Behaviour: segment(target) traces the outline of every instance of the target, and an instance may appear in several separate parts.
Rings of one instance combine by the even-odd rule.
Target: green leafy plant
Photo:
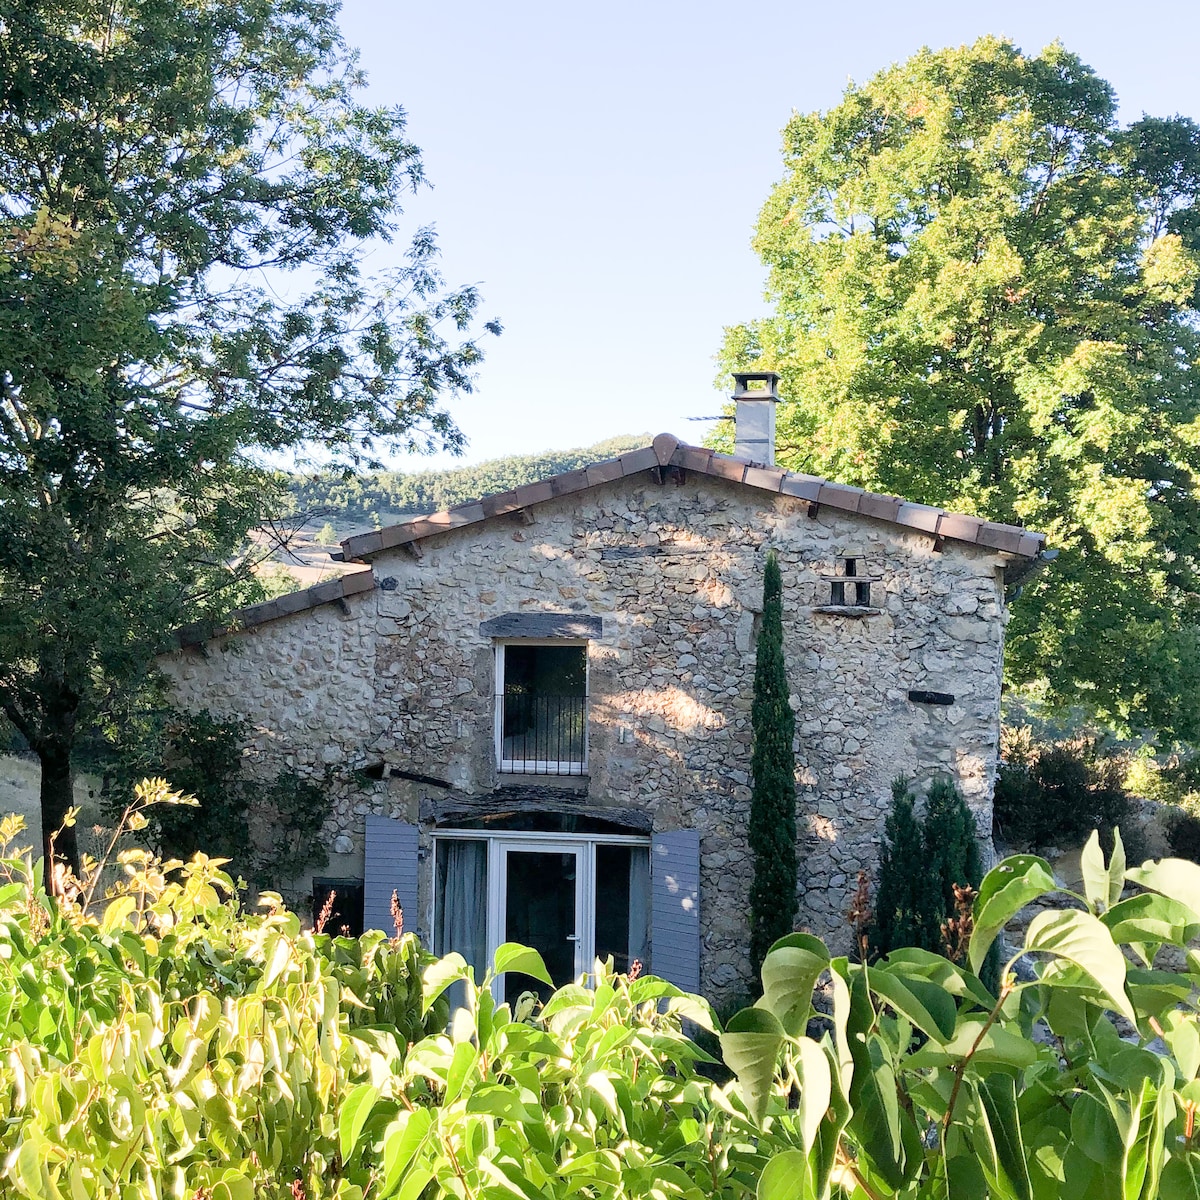
[[[968,963],[961,967],[925,950],[897,950],[871,967],[830,957],[818,939],[799,934],[780,940],[763,961],[763,999],[729,1021],[721,1040],[726,1060],[737,1075],[742,1096],[766,1136],[779,1137],[776,1122],[799,1112],[799,1138],[768,1165],[759,1182],[758,1200],[958,1196],[986,1196],[1002,1200],[1167,1200],[1198,1195],[1200,1160],[1193,1121],[1200,1101],[1200,958],[1190,944],[1200,933],[1200,866],[1172,858],[1128,868],[1118,832],[1108,861],[1095,834],[1082,855],[1083,892],[1061,889],[1045,861],[1030,854],[1010,857],[986,875],[974,903]],[[1060,893],[1069,907],[1041,909],[1029,924],[1023,944],[1005,964],[996,994],[977,976],[1003,928],[1027,905]],[[813,987],[821,982],[832,995],[832,1015],[814,1037]]]
[[[1018,848],[1065,847],[1081,845],[1092,829],[1099,829],[1106,840],[1116,825],[1128,826],[1131,808],[1124,782],[1127,766],[1121,757],[1104,753],[1095,738],[1083,737],[1040,744],[1007,730],[1005,760],[1001,763],[995,788],[993,814],[997,834]]]
[[[250,724],[243,719],[220,719],[207,710],[192,713],[165,706],[137,714],[136,720],[116,726],[108,738],[93,747],[91,761],[104,773],[103,805],[113,817],[120,813],[137,780],[148,776],[165,778],[173,789],[198,801],[191,807],[155,806],[149,813],[143,840],[165,857],[186,860],[202,850],[228,858],[232,871],[256,888],[283,891],[307,871],[324,866],[328,860],[322,829],[332,809],[332,778],[311,779],[263,760],[253,747]]]
[[[654,977],[624,978],[598,962],[587,986],[569,984],[543,1004],[529,992],[513,1006],[496,1003],[491,982],[505,972],[550,981],[537,952],[505,943],[482,980],[457,954],[434,961],[411,936],[332,938],[308,930],[271,895],[256,916],[239,911],[223,861],[199,855],[186,865],[161,861],[144,848],[117,852],[121,878],[104,899],[94,898],[99,863],[51,895],[42,884],[42,866],[9,848],[0,856],[0,1191],[27,1200],[101,1200],[148,1195],[181,1200],[425,1200],[442,1195],[484,1200],[613,1197],[617,1200],[749,1200],[772,1152],[789,1144],[759,1132],[733,1084],[720,1088],[697,1071],[712,1060],[683,1032],[682,1022],[717,1029],[707,1004]],[[160,781],[142,783],[125,817],[136,830],[154,807],[185,802]],[[450,1015],[445,993],[458,984],[466,1005]],[[796,1138],[796,1118],[785,1114],[778,1123],[781,1138]],[[21,830],[11,818],[0,831],[5,847]]]
[[[782,580],[777,558],[773,551],[767,554],[764,576],[763,609],[757,647],[752,708],[753,743],[752,756],[752,791],[748,838],[753,858],[750,910],[751,957],[757,969],[771,944],[792,929],[797,907],[796,797],[793,743],[795,721],[790,705],[783,642],[782,611]]]

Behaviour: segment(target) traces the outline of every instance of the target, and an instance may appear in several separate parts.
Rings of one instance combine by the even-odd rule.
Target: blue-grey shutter
[[[379,929],[390,934],[394,932],[394,923],[391,913],[391,898],[394,890],[403,910],[405,932],[416,932],[419,926],[417,889],[419,836],[417,826],[377,815],[366,815],[364,886],[364,930]]]
[[[700,837],[694,829],[653,834],[651,847],[652,941],[650,972],[689,992],[700,992]]]

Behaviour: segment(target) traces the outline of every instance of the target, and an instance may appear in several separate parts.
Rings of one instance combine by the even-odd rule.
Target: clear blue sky
[[[1096,1],[882,3],[743,2],[482,3],[477,0],[344,0],[342,26],[370,75],[372,100],[404,105],[433,186],[409,204],[408,219],[436,223],[447,281],[480,284],[486,314],[503,320],[504,336],[489,340],[476,394],[454,400],[450,408],[470,441],[466,463],[505,454],[582,445],[618,433],[669,431],[698,442],[709,427],[686,419],[718,412],[714,358],[724,327],[762,312],[763,269],[748,245],[758,210],[781,171],[779,132],[792,112],[836,105],[849,77],[859,81],[922,47],[961,44],[986,33],[1004,34],[1032,53],[1057,37],[1115,86],[1124,120],[1180,112],[1200,119],[1200,4],[1190,0],[1135,5]],[[441,458],[399,460],[404,470],[449,463]],[[374,256],[384,266],[392,250]]]

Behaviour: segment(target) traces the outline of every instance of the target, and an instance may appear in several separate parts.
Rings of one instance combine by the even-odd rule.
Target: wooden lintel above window
[[[587,640],[600,638],[602,633],[602,621],[601,617],[572,613],[508,613],[482,622],[479,627],[481,636],[488,638],[522,638]]]

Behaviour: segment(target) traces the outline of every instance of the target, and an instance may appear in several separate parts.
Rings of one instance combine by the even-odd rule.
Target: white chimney
[[[736,401],[735,424],[735,457],[766,465],[775,465],[775,407],[779,400],[778,391],[779,374],[769,371],[734,373],[735,389],[732,398]]]

